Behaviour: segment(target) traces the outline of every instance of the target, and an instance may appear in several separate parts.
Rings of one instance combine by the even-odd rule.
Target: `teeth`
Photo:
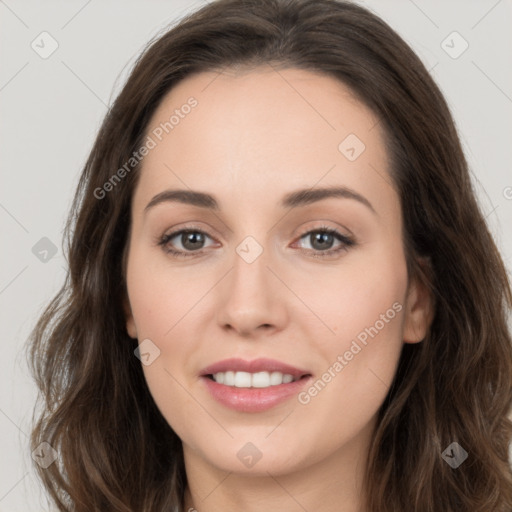
[[[279,372],[269,372],[265,371],[256,373],[242,372],[226,371],[213,374],[213,379],[218,383],[233,387],[246,388],[265,388],[285,383],[290,383],[296,380],[292,375]]]

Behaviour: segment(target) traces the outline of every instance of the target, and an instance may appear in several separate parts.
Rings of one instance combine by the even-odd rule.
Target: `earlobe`
[[[129,336],[134,339],[138,339],[137,331],[132,311],[128,300],[126,299],[123,304],[123,307],[126,320],[126,329]]]
[[[133,318],[133,316],[131,316],[127,321],[126,325],[128,334],[131,338],[136,339],[138,338],[137,333],[137,332]]]
[[[404,326],[403,335],[403,339],[405,343],[417,343],[423,341],[427,334],[433,319],[433,314],[434,308],[433,299],[429,290],[426,284],[418,279],[414,279],[410,284],[406,301]]]

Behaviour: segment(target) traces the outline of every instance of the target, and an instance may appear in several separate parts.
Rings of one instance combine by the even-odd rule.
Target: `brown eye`
[[[334,229],[326,227],[312,230],[304,234],[300,239],[309,242],[309,247],[305,247],[306,251],[313,253],[312,255],[320,257],[334,254],[339,252],[348,250],[349,247],[355,245],[355,241],[351,238],[340,233]]]
[[[199,232],[182,232],[182,234],[177,236],[181,237],[178,239],[186,250],[192,250],[201,249],[205,239],[204,234]]]
[[[165,251],[175,255],[188,256],[188,253],[200,252],[201,249],[205,248],[205,243],[207,238],[211,238],[207,234],[202,231],[194,229],[195,230],[190,229],[186,230],[181,230],[165,235],[160,239],[159,244],[163,247]]]
[[[311,243],[312,248],[316,250],[324,250],[332,248],[335,241],[334,235],[330,233],[322,232],[315,232],[308,235]]]

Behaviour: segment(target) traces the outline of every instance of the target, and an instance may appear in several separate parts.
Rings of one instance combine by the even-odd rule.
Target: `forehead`
[[[392,182],[387,176],[388,157],[378,119],[370,109],[356,99],[348,87],[332,77],[294,68],[278,70],[267,66],[243,72],[228,70],[195,74],[178,83],[163,99],[147,126],[145,135],[152,138],[156,146],[142,160],[142,173],[136,196],[149,196],[173,185],[219,192],[219,197],[233,198],[234,193],[248,201],[274,200],[272,195],[299,187],[312,187],[317,183],[325,186],[341,184],[377,195]]]

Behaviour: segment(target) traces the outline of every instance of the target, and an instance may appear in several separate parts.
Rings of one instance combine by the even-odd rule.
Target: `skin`
[[[127,264],[128,301],[125,305],[128,335],[140,341],[149,339],[160,349],[160,356],[143,369],[151,394],[165,419],[183,441],[188,484],[185,511],[194,506],[199,512],[242,510],[250,512],[272,510],[362,511],[364,463],[378,411],[395,373],[403,343],[416,343],[424,339],[430,320],[431,301],[425,289],[407,276],[399,198],[391,184],[386,147],[377,118],[337,80],[304,70],[261,68],[202,73],[184,79],[167,94],[147,127],[147,135],[193,95],[199,104],[146,155],[132,202],[132,223]],[[233,356],[249,360],[265,356],[308,370],[317,380],[368,326],[372,326],[396,301],[403,307],[307,405],[293,398],[265,412],[247,413],[231,410],[212,399],[198,376],[205,366]],[[351,198],[331,198],[286,210],[279,205],[283,196],[294,190],[344,185],[368,199],[375,211]],[[156,243],[160,237],[191,225],[207,234],[200,256],[174,257]],[[217,211],[168,200],[143,211],[155,195],[172,188],[196,190],[214,195],[221,208]],[[311,256],[323,252],[307,232],[327,226],[355,239],[357,244],[325,258]],[[337,147],[352,132],[367,146],[355,161],[349,161]],[[249,265],[235,249],[249,235],[264,249],[261,255]],[[251,469],[242,464],[236,453],[249,441],[263,454]],[[167,244],[178,250],[187,251],[180,235]],[[334,237],[326,250],[344,245]]]

